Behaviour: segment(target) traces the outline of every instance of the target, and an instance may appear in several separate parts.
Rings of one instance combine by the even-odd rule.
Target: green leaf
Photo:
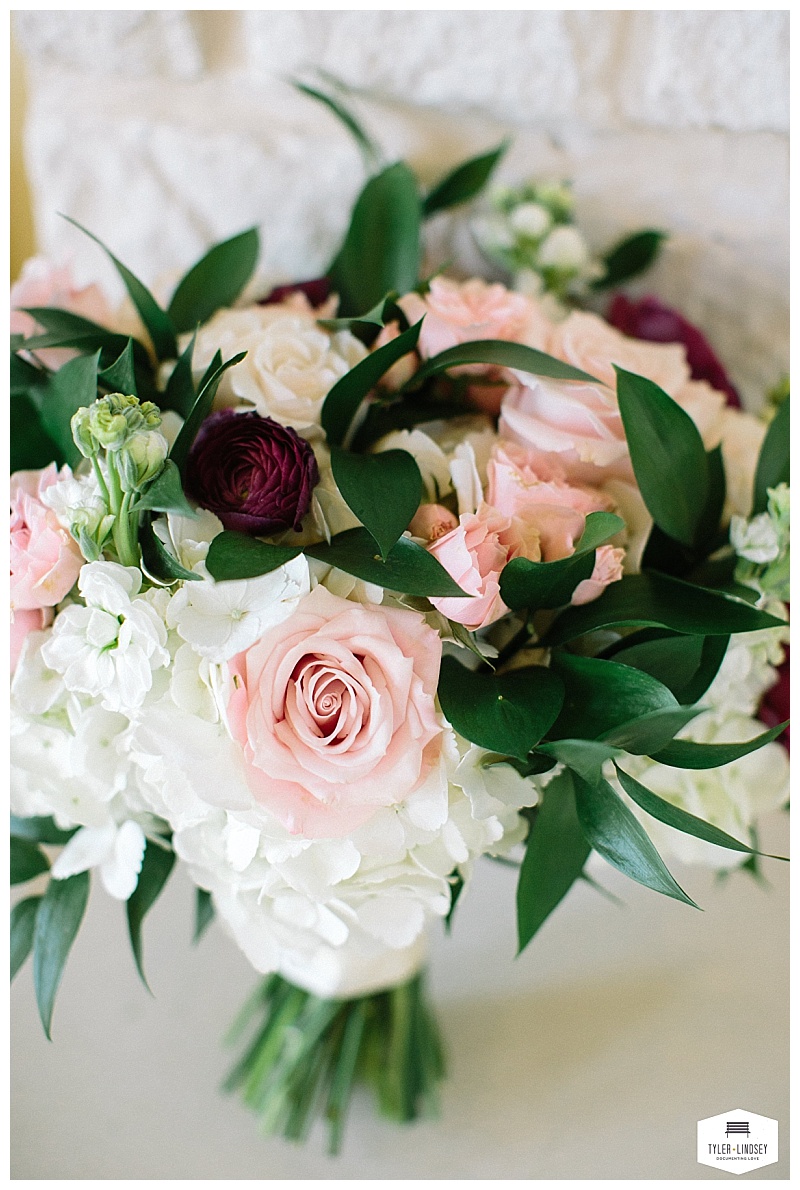
[[[651,755],[668,744],[678,731],[706,708],[700,707],[669,707],[650,712],[614,728],[603,734],[603,740],[630,753],[640,755]]]
[[[195,910],[195,921],[193,939],[193,943],[198,943],[216,914],[210,892],[198,887],[196,891]]]
[[[595,787],[574,774],[577,815],[587,841],[608,862],[624,874],[648,888],[698,908],[672,877],[643,827],[607,781],[601,779]]]
[[[601,628],[643,625],[670,629],[684,634],[726,636],[731,634],[781,626],[784,622],[741,600],[667,576],[654,573],[625,576],[620,582],[612,583],[597,600],[585,605],[564,609],[541,641],[545,647],[552,647]]]
[[[142,568],[147,576],[160,585],[170,585],[178,581],[202,581],[201,576],[184,568],[167,549],[154,531],[151,514],[144,514],[139,531],[139,542],[142,558]]]
[[[455,582],[432,554],[407,538],[401,537],[383,560],[376,552],[375,540],[365,528],[353,528],[334,536],[329,544],[322,544],[306,548],[305,553],[309,556],[361,579],[403,594],[431,597],[470,597]]]
[[[143,920],[161,893],[175,863],[175,853],[148,840],[146,844],[143,861],[136,888],[127,902],[127,916],[131,945],[137,969],[143,984],[150,990],[143,970],[141,933]]]
[[[329,271],[332,287],[340,296],[340,315],[347,316],[372,308],[389,290],[404,294],[413,289],[417,281],[421,255],[421,206],[415,177],[406,163],[399,162],[388,167],[367,182],[355,205],[347,235]]]
[[[212,540],[206,559],[207,569],[215,580],[246,579],[257,577],[270,572],[292,560],[302,552],[299,547],[285,547],[268,544],[246,534],[225,529]]]
[[[645,229],[624,238],[603,257],[604,273],[590,284],[593,289],[598,290],[621,284],[644,272],[654,263],[668,234],[656,229]]]
[[[176,513],[189,518],[196,518],[198,514],[188,501],[183,491],[180,472],[174,461],[168,457],[161,472],[137,501],[135,507],[136,511],[150,510]]]
[[[627,638],[609,654],[615,661],[645,671],[665,684],[682,704],[690,705],[699,701],[715,678],[726,652],[730,638],[726,636],[707,636],[667,634],[658,629],[646,629]]]
[[[734,838],[720,829],[661,798],[616,765],[617,776],[625,792],[648,814],[669,826],[710,843],[736,851],[762,855],[766,854]],[[767,856],[771,858],[782,859],[785,857]]]
[[[563,684],[550,669],[540,666],[516,670],[504,675],[484,674],[468,670],[453,657],[443,656],[441,665],[438,694],[443,713],[458,733],[474,743],[499,754],[516,757],[523,761],[556,720],[564,697]]]
[[[111,366],[125,350],[129,341],[127,336],[113,331],[81,316],[55,307],[35,307],[25,309],[45,330],[45,334],[30,336],[24,340],[25,349],[36,350],[52,347],[73,347],[84,353],[101,352],[101,362],[106,366]],[[147,353],[143,346],[134,340],[134,351],[145,358]]]
[[[428,359],[416,373],[405,387],[409,389],[415,388],[432,375],[450,368],[467,364],[485,364],[505,367],[557,380],[598,382],[595,377],[539,350],[517,343],[500,340],[485,339],[459,344]]]
[[[783,483],[790,484],[789,452],[790,448],[790,423],[789,400],[787,397],[780,405],[768,428],[760,453],[754,481],[752,516],[767,510],[767,490]]]
[[[329,331],[349,330],[358,325],[365,324],[381,327],[385,326],[385,309],[387,301],[391,303],[396,296],[396,292],[385,295],[371,310],[364,313],[344,318],[317,319],[317,324]]]
[[[594,512],[587,515],[583,534],[576,544],[574,554],[554,562],[533,562],[524,558],[517,558],[506,564],[500,576],[500,590],[502,599],[512,610],[554,608],[568,604],[577,584],[590,577],[594,569],[596,548],[624,528],[624,521],[616,515],[605,512]]]
[[[518,953],[522,952],[544,922],[580,876],[591,850],[582,831],[576,812],[573,778],[566,772],[552,779],[545,790],[528,837],[525,855],[520,871],[516,899],[517,903]]]
[[[34,896],[25,899],[15,904],[11,911],[10,928],[10,979],[13,980],[27,958],[33,945],[36,917],[41,900],[41,896]]]
[[[63,973],[65,963],[83,918],[88,898],[90,881],[88,872],[83,872],[62,880],[51,879],[39,906],[36,918],[33,947],[33,978],[39,1012],[46,1036],[51,1040],[51,1024],[55,998]]]
[[[552,655],[551,668],[562,680],[565,690],[564,705],[551,733],[553,738],[579,738],[594,739],[649,712],[678,707],[677,701],[668,688],[647,673],[607,660],[559,652]]]
[[[423,202],[423,216],[427,218],[439,211],[450,208],[474,198],[483,189],[500,160],[506,152],[510,144],[510,140],[504,140],[497,148],[462,162],[440,180],[430,191]]]
[[[542,753],[562,763],[578,774],[590,784],[594,785],[601,777],[603,763],[619,754],[616,748],[606,743],[581,739],[562,739],[562,740],[542,742],[537,748],[536,755]]]
[[[190,342],[178,359],[167,383],[166,391],[162,400],[162,407],[175,411],[184,419],[190,414],[197,397],[193,381],[192,366],[192,361],[196,338],[196,332],[192,337]]]
[[[194,330],[197,325],[206,322],[221,308],[232,306],[247,284],[257,264],[259,252],[259,236],[257,228],[252,228],[212,247],[181,279],[170,301],[167,312],[175,332],[180,333]]]
[[[138,396],[137,382],[135,373],[134,352],[134,338],[129,338],[125,347],[113,364],[98,373],[98,380],[106,387],[109,392],[116,392],[128,395]]]
[[[730,640],[730,636],[708,636],[703,639],[702,652],[699,665],[693,678],[682,688],[675,693],[680,703],[689,705],[698,702],[706,692],[716,677],[726,653]]]
[[[35,843],[28,840],[12,836],[10,840],[10,883],[14,885],[24,883],[49,870],[50,865],[48,859]]]
[[[417,463],[411,454],[401,449],[390,450],[371,455],[358,455],[332,445],[330,458],[333,476],[340,493],[349,507],[373,537],[384,559],[403,533],[419,507],[423,489],[422,480]]]
[[[690,769],[717,768],[734,761],[757,750],[776,739],[788,725],[788,720],[748,741],[736,743],[714,744],[705,744],[687,740],[675,740],[663,748],[651,754],[653,759],[672,767]]]
[[[367,134],[362,125],[353,114],[341,101],[318,89],[292,79],[292,85],[300,92],[326,106],[343,125],[352,136],[362,154],[365,167],[370,173],[380,162],[382,155],[380,149],[374,140]]]
[[[52,817],[19,817],[11,814],[10,823],[10,832],[13,837],[46,844],[61,845],[65,843],[76,833],[77,827],[67,830],[63,830],[57,827]]]
[[[465,881],[458,869],[455,869],[448,879],[450,887],[450,904],[448,912],[445,918],[445,929],[448,934],[451,932],[454,913],[459,899],[465,886]]]
[[[50,462],[56,462],[59,466],[65,461],[63,453],[53,440],[44,430],[37,407],[28,395],[23,393],[11,394],[10,411],[10,472],[45,468]]]
[[[211,411],[215,395],[225,371],[241,362],[247,353],[241,352],[225,362],[218,365],[207,372],[202,381],[195,402],[170,450],[170,457],[177,466],[182,476],[184,471],[189,452],[202,423]]]
[[[382,347],[370,353],[334,385],[326,396],[321,412],[321,423],[330,444],[343,445],[352,422],[363,400],[394,363],[416,347],[422,323],[419,322]]]
[[[157,356],[159,360],[175,358],[178,353],[174,327],[168,314],[162,310],[150,292],[136,276],[111,253],[109,249],[93,234],[76,221],[68,216],[64,215],[65,219],[80,230],[100,246],[112,262],[124,283],[129,296],[137,310],[150,337]]]
[[[618,402],[637,482],[646,505],[655,522],[666,533],[688,547],[696,542],[709,496],[709,466],[701,436],[690,416],[669,396],[653,382],[615,366]]]
[[[47,434],[57,445],[66,462],[73,468],[79,463],[82,457],[73,439],[70,424],[73,414],[79,409],[93,403],[97,398],[97,372],[100,356],[99,352],[89,356],[79,356],[67,362],[56,372],[51,375],[44,391],[40,415],[42,424]]]

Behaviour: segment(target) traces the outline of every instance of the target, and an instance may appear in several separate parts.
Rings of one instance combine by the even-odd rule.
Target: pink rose
[[[537,531],[483,503],[475,513],[463,513],[457,527],[427,547],[461,588],[474,598],[447,597],[430,599],[431,603],[446,617],[473,630],[486,627],[507,613],[509,609],[501,599],[499,579],[506,562],[520,554],[539,561],[540,553]]]
[[[12,609],[16,612],[53,607],[65,597],[75,583],[84,561],[77,543],[60,524],[54,512],[42,502],[42,493],[60,478],[54,463],[44,470],[16,472],[10,479],[11,508],[10,581]]]
[[[615,364],[629,371],[646,377],[674,396],[690,378],[685,349],[681,344],[661,344],[628,338],[595,314],[575,310],[564,321],[553,328],[546,349],[551,354],[587,372],[615,390],[616,384]]]
[[[11,288],[10,297],[11,310],[10,325],[11,333],[29,336],[38,332],[38,327],[33,318],[20,309],[26,307],[57,307],[71,312],[103,325],[110,325],[112,317],[106,298],[101,289],[95,284],[80,288],[75,286],[69,266],[54,266],[44,258],[34,257],[26,261],[19,278]],[[38,354],[47,366],[57,368],[76,353],[69,349],[48,349]]]
[[[391,391],[396,391],[409,381],[419,367],[419,359],[416,352],[410,352],[396,361],[383,376],[380,383]],[[400,333],[398,321],[392,321],[382,327],[372,346],[373,351],[387,345],[398,337]]]
[[[440,638],[418,613],[403,609],[363,605],[340,598],[319,585],[302,601],[295,613],[232,662],[236,689],[228,708],[232,733],[244,748],[249,783],[255,799],[274,813],[292,833],[314,838],[341,838],[368,820],[379,807],[400,803],[421,785],[441,756],[441,728],[436,716],[435,699],[441,656]]]
[[[613,509],[613,501],[595,489],[570,485],[543,469],[538,473],[534,466],[535,456],[514,443],[501,441],[494,446],[487,468],[487,502],[500,513],[523,521],[535,528],[539,536],[541,557],[545,561],[555,561],[574,553],[575,543],[584,531],[586,515],[590,512]]]
[[[439,275],[431,280],[428,292],[424,298],[414,292],[399,298],[398,302],[412,325],[425,315],[419,339],[419,350],[423,358],[428,358],[458,344],[483,339],[499,339],[526,343],[540,348],[553,328],[534,300],[520,293],[516,293],[497,283],[490,284],[476,277],[461,283]]]
[[[572,605],[585,604],[598,598],[610,583],[620,580],[623,574],[623,561],[625,554],[625,550],[607,545],[603,545],[596,550],[594,569],[589,579],[582,580],[574,590],[570,601]]]
[[[30,632],[44,629],[52,623],[53,617],[53,612],[51,608],[26,610],[12,610],[11,614],[10,637],[10,672],[14,673],[26,639]]]
[[[442,505],[434,504],[422,504],[410,523],[409,528],[412,536],[418,537],[427,542],[434,542],[458,526],[458,520],[455,515]]]
[[[634,479],[615,391],[605,386],[582,382],[570,382],[531,377],[526,383],[512,387],[503,400],[499,428],[501,435],[527,448],[537,470],[561,474],[570,481],[599,485],[609,478]]]

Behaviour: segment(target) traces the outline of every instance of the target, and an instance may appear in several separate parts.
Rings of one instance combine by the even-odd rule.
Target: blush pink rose
[[[690,378],[685,349],[681,344],[662,344],[628,338],[595,314],[575,310],[562,322],[553,327],[546,349],[550,354],[587,372],[615,390],[616,384],[615,364],[629,371],[648,378],[674,397]]]
[[[111,325],[112,314],[105,296],[96,284],[78,288],[74,283],[69,266],[56,266],[40,256],[25,261],[19,278],[11,288],[10,297],[11,310],[10,333],[29,336],[39,331],[33,317],[23,312],[25,307],[55,307],[66,310],[103,325]],[[56,368],[77,353],[70,349],[46,349],[38,354],[47,366]]]
[[[434,704],[441,658],[441,639],[418,613],[405,609],[367,606],[341,598],[319,585],[302,601],[295,613],[232,661],[235,691],[228,708],[231,730],[245,752],[249,785],[256,800],[273,812],[292,833],[312,838],[343,837],[371,818],[378,808],[400,803],[420,786],[440,758],[442,735]]]
[[[538,533],[524,523],[504,515],[487,504],[481,504],[475,513],[462,513],[458,526],[429,545],[428,549],[458,584],[471,598],[451,597],[433,598],[429,601],[446,617],[472,630],[486,627],[507,613],[508,609],[500,595],[500,575],[505,565],[511,558],[523,555],[537,562],[540,558]]]
[[[419,358],[415,350],[398,359],[388,370],[381,379],[380,384],[391,391],[396,391],[409,381],[419,367]],[[373,351],[387,345],[398,337],[400,333],[398,321],[392,321],[382,327],[372,346]]]
[[[65,597],[75,583],[84,561],[77,543],[60,524],[54,512],[42,502],[42,493],[60,478],[54,463],[44,470],[18,472],[11,476],[10,485],[11,502],[10,583],[11,604],[14,612],[53,607]]]
[[[581,605],[592,601],[598,598],[610,583],[621,580],[623,573],[623,561],[626,552],[622,549],[603,544],[596,551],[594,568],[590,577],[578,583],[574,590],[570,601],[572,605]]]
[[[503,400],[499,425],[500,435],[526,448],[538,472],[560,473],[569,481],[600,486],[608,478],[634,479],[629,453],[615,391],[604,385],[529,377],[526,383],[513,386]]]
[[[53,610],[48,608],[25,610],[12,610],[11,614],[10,635],[10,672],[14,673],[26,639],[30,632],[42,630],[50,625],[53,620]]]
[[[435,504],[422,504],[410,523],[409,528],[412,536],[418,537],[427,542],[434,542],[454,529],[458,526],[458,519],[451,511],[441,505]]]

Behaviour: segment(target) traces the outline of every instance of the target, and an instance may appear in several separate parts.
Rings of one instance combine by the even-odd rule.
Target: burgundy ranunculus
[[[693,380],[706,380],[715,390],[726,393],[727,405],[741,408],[741,401],[724,368],[703,333],[675,310],[663,304],[656,297],[648,296],[634,302],[622,294],[616,294],[611,303],[606,319],[621,332],[631,337],[649,341],[684,344],[687,355],[687,361]]]
[[[255,535],[270,535],[293,527],[297,532],[310,505],[313,489],[320,478],[312,447],[292,429],[254,412],[240,413],[227,409],[212,415],[203,423],[190,451],[186,471],[186,490],[202,507],[215,513],[226,528]]]
[[[328,298],[331,292],[331,283],[328,277],[323,277],[307,281],[283,285],[276,287],[265,297],[259,300],[259,305],[277,304],[284,301],[294,293],[303,293],[312,307],[316,308],[322,305]]]
[[[778,678],[776,682],[764,695],[758,714],[759,719],[769,728],[774,727],[788,719],[790,714],[790,651],[788,646],[785,646],[785,659],[778,668]],[[777,739],[789,750],[790,744],[790,729],[788,726]]]

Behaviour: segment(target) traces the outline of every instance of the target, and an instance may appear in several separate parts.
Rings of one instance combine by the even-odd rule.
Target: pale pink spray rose
[[[683,344],[654,343],[627,337],[595,314],[574,310],[565,320],[553,327],[546,349],[551,354],[588,373],[612,388],[616,387],[615,365],[649,379],[674,396],[691,377]]]
[[[245,751],[248,781],[255,798],[277,816],[292,833],[312,838],[341,838],[368,820],[381,807],[398,804],[419,788],[441,756],[442,731],[436,715],[435,700],[441,657],[441,639],[420,614],[406,609],[370,606],[342,599],[319,585],[301,603],[295,613],[232,662],[235,691],[227,708],[231,730]]]
[[[434,542],[458,526],[458,518],[449,510],[442,505],[434,504],[421,504],[409,526],[409,530],[412,536],[423,539],[426,543]]]
[[[472,598],[455,597],[431,598],[431,603],[440,613],[472,630],[484,628],[506,614],[509,610],[500,595],[500,575],[506,563],[514,557],[524,556],[536,561],[541,558],[537,532],[525,524],[501,513],[484,502],[474,513],[462,514],[458,526],[430,544],[428,549],[463,590]]]
[[[75,583],[84,560],[76,542],[60,524],[54,512],[42,502],[42,493],[60,478],[55,463],[41,471],[24,471],[13,474],[10,481],[11,512],[10,523],[10,591],[12,618],[12,666],[28,631],[45,627],[52,619],[51,609],[65,597]]]
[[[623,549],[602,544],[596,551],[594,568],[590,578],[581,581],[574,590],[570,601],[572,605],[580,605],[593,601],[601,595],[608,585],[621,579],[623,575],[623,562],[625,553]]]
[[[396,391],[409,381],[419,367],[419,358],[415,350],[403,356],[394,363],[382,377],[380,383],[391,391]],[[399,322],[391,321],[382,327],[372,346],[373,351],[387,345],[398,337],[400,333]]]
[[[95,284],[83,287],[75,286],[69,266],[55,266],[40,256],[26,260],[19,277],[11,289],[10,296],[11,311],[10,322],[10,333],[28,336],[37,333],[38,328],[33,318],[24,312],[24,308],[41,307],[55,307],[66,310],[103,325],[110,325],[112,317],[110,307],[101,289]],[[46,349],[38,354],[46,365],[57,368],[76,353],[69,349]]]

